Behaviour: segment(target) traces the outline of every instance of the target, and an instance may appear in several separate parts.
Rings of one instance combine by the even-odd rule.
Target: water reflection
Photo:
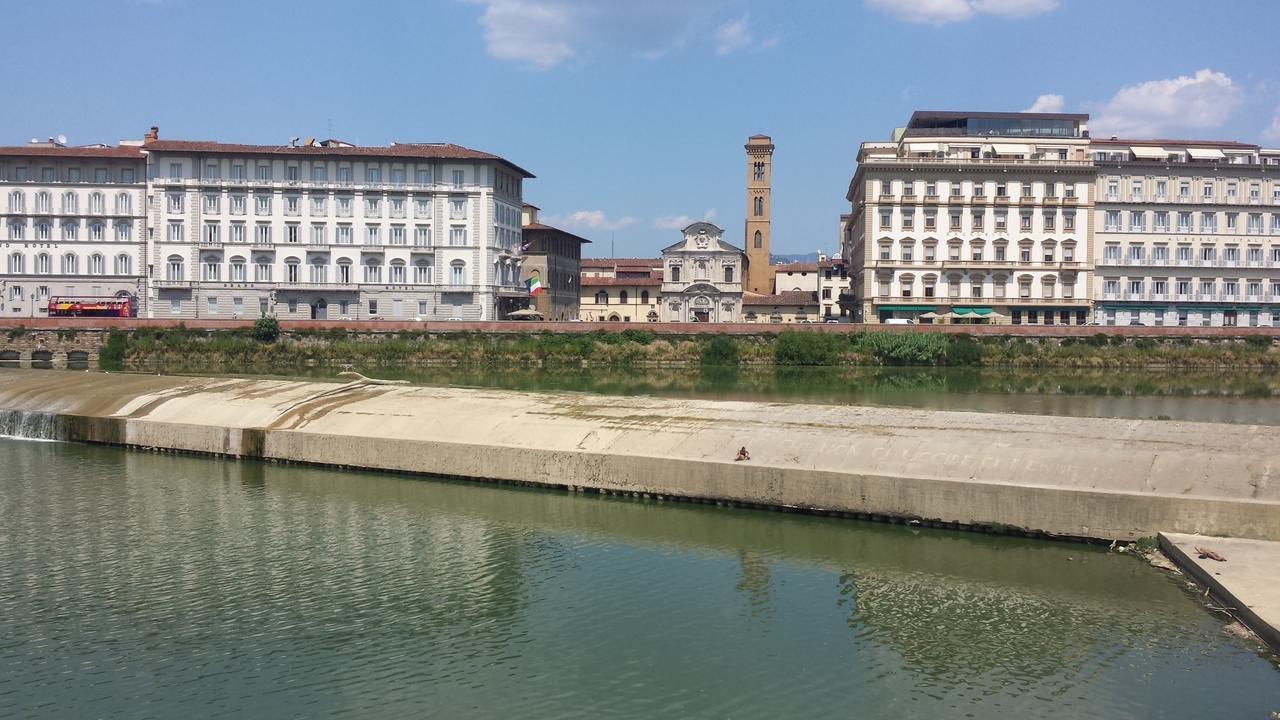
[[[68,444],[0,440],[0,614],[7,628],[0,649],[0,717],[153,716],[224,714],[237,717],[521,716],[526,717],[780,716],[937,717],[1259,717],[1280,704],[1275,670],[1251,650],[1222,634],[1219,621],[1153,569],[1097,548],[678,504],[633,502],[506,487],[140,453]]]

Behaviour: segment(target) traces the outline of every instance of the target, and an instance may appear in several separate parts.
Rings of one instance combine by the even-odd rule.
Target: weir
[[[1060,536],[1132,540],[1162,531],[1280,540],[1280,489],[1275,482],[1280,431],[1277,427],[1183,422],[1050,417],[839,406],[604,397],[571,393],[539,394],[484,390],[245,379],[9,371],[0,376],[0,408],[10,434],[252,458],[523,483],[611,493],[677,497],[834,513],[867,514],[967,526],[1001,525]],[[751,460],[735,462],[739,447],[747,447]]]

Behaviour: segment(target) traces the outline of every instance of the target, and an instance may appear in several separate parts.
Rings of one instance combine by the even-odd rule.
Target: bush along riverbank
[[[897,366],[1122,368],[1131,367],[1205,367],[1280,368],[1280,348],[1271,338],[1137,338],[1103,335],[1079,338],[1037,338],[867,331],[848,335],[791,330],[777,334],[661,336],[640,329],[617,332],[505,334],[350,333],[345,330],[280,332],[276,326],[241,330],[208,331],[179,328],[156,330],[110,331],[99,357],[103,369],[214,370],[226,367],[293,367],[310,365],[475,366],[695,366],[718,367],[757,366]]]

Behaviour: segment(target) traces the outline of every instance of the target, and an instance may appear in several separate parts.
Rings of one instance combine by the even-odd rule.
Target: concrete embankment
[[[966,525],[1004,525],[1066,536],[1132,540],[1162,531],[1280,540],[1280,488],[1271,478],[1280,468],[1280,427],[985,414],[881,408],[676,400],[251,379],[164,377],[119,374],[0,371],[0,407],[8,419],[43,417],[50,431],[67,439],[236,456],[529,483],[613,492],[712,499],[729,502],[917,518]],[[747,447],[751,460],[734,462],[739,447]]]
[[[1174,533],[1160,533],[1159,538],[1160,548],[1186,573],[1207,589],[1221,605],[1221,610],[1238,618],[1276,652],[1280,652],[1280,543],[1236,538],[1217,538]],[[1201,550],[1211,551],[1221,559],[1202,554]]]

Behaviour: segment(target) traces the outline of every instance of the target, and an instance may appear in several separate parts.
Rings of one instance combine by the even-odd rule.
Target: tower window
[[[754,168],[753,177],[754,181],[759,182],[763,182],[765,178],[764,162],[755,162],[753,168]]]
[[[756,197],[754,200],[754,215],[758,217],[763,215],[763,197]]]
[[[757,230],[754,235],[753,243],[755,249],[761,249],[763,246],[763,237],[761,231]]]

